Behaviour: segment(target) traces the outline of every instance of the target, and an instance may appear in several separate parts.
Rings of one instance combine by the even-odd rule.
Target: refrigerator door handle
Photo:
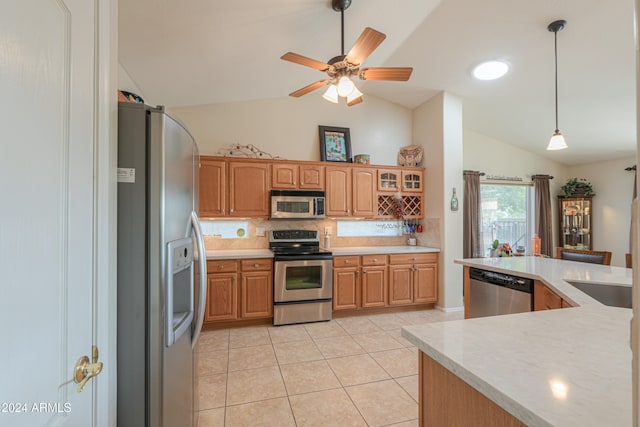
[[[204,238],[198,217],[195,211],[192,211],[191,220],[193,227],[195,233],[198,253],[199,268],[200,288],[198,295],[198,304],[192,340],[192,348],[195,348],[202,328],[207,296],[207,274],[206,251],[204,242]]]

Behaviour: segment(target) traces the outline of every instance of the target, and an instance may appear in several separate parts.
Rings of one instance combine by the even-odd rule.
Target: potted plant
[[[560,188],[563,192],[565,197],[578,197],[591,196],[595,195],[592,186],[590,182],[583,178],[574,178],[567,179],[567,182]]]
[[[498,253],[499,241],[496,239],[495,239],[492,244],[492,248],[490,248],[490,257],[498,257]]]

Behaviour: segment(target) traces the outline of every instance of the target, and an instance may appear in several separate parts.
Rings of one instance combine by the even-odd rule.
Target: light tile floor
[[[418,351],[412,344],[401,336],[401,327],[406,325],[460,319],[463,313],[446,313],[436,310],[417,311],[343,318],[325,322],[275,327],[270,325],[202,332],[198,348],[198,395],[200,411],[198,427],[230,426],[418,426]]]

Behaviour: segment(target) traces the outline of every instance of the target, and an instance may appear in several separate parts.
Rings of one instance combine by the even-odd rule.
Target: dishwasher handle
[[[532,294],[533,292],[533,285],[534,281],[532,279],[519,277],[506,274],[477,269],[478,268],[470,268],[470,278],[476,280],[498,286]]]

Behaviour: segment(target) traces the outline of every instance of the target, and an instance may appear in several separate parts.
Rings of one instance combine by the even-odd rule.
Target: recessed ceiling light
[[[509,69],[509,65],[507,63],[500,61],[487,61],[476,66],[473,71],[473,76],[480,80],[492,80],[497,79],[503,76],[507,73]]]

